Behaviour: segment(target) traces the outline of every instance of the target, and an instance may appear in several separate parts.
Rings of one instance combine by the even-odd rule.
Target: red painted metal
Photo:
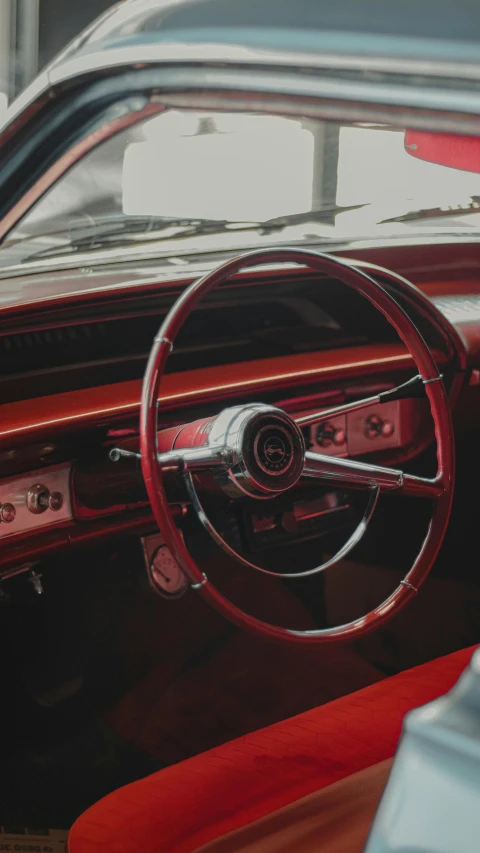
[[[119,533],[138,533],[150,529],[154,526],[154,521],[150,507],[107,519],[103,518],[85,523],[68,522],[64,524],[51,525],[43,533],[22,534],[3,540],[0,558],[0,579],[3,571],[12,566],[22,565],[22,563],[35,562],[59,551],[68,551],[71,547],[92,545],[113,538],[118,537]]]
[[[405,140],[404,144],[406,152],[411,156],[420,160],[449,167],[454,169],[476,173],[480,172],[480,139],[476,136],[469,136],[457,134],[436,133],[416,130],[406,130],[405,135]]]
[[[32,330],[64,322],[60,315],[66,310],[75,311],[75,322],[81,322],[85,315],[85,308],[90,309],[95,305],[103,307],[106,315],[115,312],[119,301],[136,305],[143,299],[156,294],[182,290],[204,271],[205,261],[203,255],[197,266],[192,260],[180,271],[173,271],[169,261],[159,260],[153,274],[151,266],[144,272],[138,264],[122,263],[120,271],[111,267],[95,266],[87,277],[82,268],[65,272],[26,274],[9,279],[9,286],[0,307],[0,322],[5,321],[11,330],[12,321],[25,317],[28,328]],[[478,287],[479,247],[477,242],[455,242],[402,243],[378,246],[366,245],[342,250],[342,256],[353,263],[378,265],[392,282],[401,281],[403,276],[415,284],[414,293],[431,287],[433,294],[437,293],[437,281],[451,293],[469,293],[472,285]],[[242,286],[248,283],[257,283],[267,276],[271,281],[272,271],[254,271],[242,273],[241,280]],[[292,278],[292,269],[275,271],[274,275],[280,279]],[[381,271],[372,269],[371,274],[375,276]]]
[[[209,367],[165,376],[159,398],[162,411],[178,411],[182,408],[207,402],[226,400],[247,394],[257,397],[262,392],[292,388],[324,381],[333,381],[371,374],[382,374],[415,368],[411,356],[401,344],[379,344],[352,347],[341,350],[295,354],[224,366]],[[0,405],[0,445],[11,447],[15,443],[29,444],[41,437],[51,438],[58,433],[87,427],[108,426],[138,417],[140,409],[141,381],[131,381],[70,392]],[[445,356],[439,352],[434,355],[440,365],[445,363]]]
[[[143,506],[127,506],[123,512],[107,518],[97,516],[87,522],[68,522],[50,525],[41,534],[37,531],[27,534],[14,535],[2,541],[2,548],[0,554],[0,581],[3,573],[13,566],[45,559],[50,555],[76,547],[90,547],[126,534],[142,534],[155,528],[155,522],[150,506],[147,504]],[[169,507],[174,517],[180,518],[182,513],[180,504]]]
[[[438,369],[433,356],[413,322],[383,287],[367,274],[340,260],[310,251],[291,249],[271,249],[252,252],[228,262],[191,285],[180,297],[167,316],[155,340],[148,363],[143,384],[140,424],[140,443],[144,478],[155,519],[175,557],[193,584],[197,584],[202,595],[227,618],[235,624],[282,642],[310,644],[348,639],[360,636],[387,621],[408,602],[428,574],[440,547],[449,517],[453,492],[454,472],[454,440],[449,405],[442,382],[432,381],[425,385],[433,417],[437,447],[437,478],[443,489],[440,497],[436,500],[428,532],[419,555],[405,579],[410,586],[399,585],[388,599],[364,617],[346,625],[317,632],[300,633],[266,623],[244,612],[229,601],[206,579],[187,550],[170,511],[157,461],[157,419],[159,392],[169,353],[177,335],[191,311],[206,293],[245,267],[269,263],[297,263],[339,279],[368,298],[394,326],[407,347],[424,380],[438,379]]]
[[[215,416],[207,418],[203,418],[187,424],[183,426],[178,426],[158,432],[157,445],[159,452],[166,452],[176,448],[186,448],[206,445],[208,438],[208,425],[213,421]]]

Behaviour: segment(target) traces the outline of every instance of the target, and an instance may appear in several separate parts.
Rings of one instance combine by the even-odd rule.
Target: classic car
[[[2,651],[0,850],[57,850],[67,830],[69,853],[211,853],[247,851],[407,851],[465,853],[478,850],[479,639],[478,518],[480,388],[480,18],[473,2],[348,0],[129,0],[110,9],[59,56],[9,108],[0,135],[0,584]]]

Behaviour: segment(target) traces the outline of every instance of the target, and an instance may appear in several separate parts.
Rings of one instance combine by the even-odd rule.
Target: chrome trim
[[[292,487],[301,477],[303,470],[305,446],[303,436],[299,428],[289,415],[276,407],[262,404],[254,404],[234,407],[223,410],[213,422],[208,437],[208,448],[222,454],[225,466],[214,473],[218,485],[231,497],[247,496],[259,499],[268,499]],[[286,431],[291,443],[292,460],[286,469],[280,472],[273,472],[263,469],[255,455],[255,442],[260,431],[266,426]]]
[[[370,486],[375,485],[383,489],[396,489],[401,488],[403,473],[399,470],[352,460],[329,456],[307,450],[304,474],[308,476],[330,479],[336,479],[345,485],[357,485]]]
[[[438,375],[438,376],[431,378],[426,379],[422,377],[422,381],[424,385],[426,385],[439,381],[441,381],[443,377],[442,375]]]
[[[109,457],[110,461],[115,462],[119,462],[121,458],[126,458],[141,459],[141,454],[139,453],[120,448],[115,447],[110,449],[109,453]]]
[[[168,346],[170,352],[172,352],[174,346],[172,341],[168,338],[164,336],[158,336],[154,338],[154,342],[157,343],[163,344],[167,346]]]
[[[331,51],[332,41],[340,35],[330,31],[318,34],[318,48],[314,51],[272,49],[267,47],[258,48],[226,42],[207,42],[203,43],[182,41],[179,33],[174,43],[115,47],[70,58],[48,69],[49,82],[52,86],[60,84],[74,77],[88,73],[100,72],[108,68],[118,66],[137,66],[141,63],[178,65],[191,63],[203,67],[219,63],[244,66],[258,65],[268,67],[274,66],[288,70],[300,68],[333,71],[337,70],[357,72],[371,71],[387,74],[418,75],[476,80],[480,78],[477,49],[475,59],[458,62],[446,60],[445,43],[437,40],[440,59],[413,59],[394,55],[394,50],[386,48],[386,43],[390,41],[390,48],[398,48],[402,39],[380,36],[378,42],[381,47],[377,53],[370,47],[368,53],[346,53]],[[465,42],[458,44],[461,56],[465,58]],[[362,36],[357,36],[358,41],[362,42]],[[451,51],[451,42],[447,46]]]
[[[353,80],[307,75],[286,76],[290,72],[281,70],[245,69],[238,70],[198,69],[195,77],[173,68],[171,72],[172,79],[178,73],[178,79],[169,81],[166,89],[181,88],[179,93],[166,91],[162,97],[165,104],[176,108],[223,109],[228,99],[228,110],[259,111],[343,122],[375,122],[448,133],[460,132],[475,135],[479,134],[480,93],[476,90],[438,90],[429,86],[393,84],[388,80],[380,82],[366,81],[362,78]],[[209,92],[215,84],[219,91],[214,94]],[[188,95],[183,94],[186,88],[190,88]],[[306,104],[298,99],[308,99]]]
[[[295,419],[296,424],[301,427],[311,426],[334,417],[359,410],[372,405],[377,405],[381,403],[380,395],[379,394],[353,402],[347,403],[332,407],[307,415]]]
[[[193,590],[200,590],[208,581],[208,579],[204,572],[203,574],[203,580],[197,583],[192,584],[190,585]]]
[[[330,456],[310,451],[305,453],[305,462],[304,475],[335,482],[347,487],[368,487],[377,486],[382,490],[395,490],[418,497],[439,498],[443,492],[443,486],[439,478],[431,480],[404,473],[400,470],[357,461],[352,459],[348,459]]]
[[[37,483],[31,486],[27,494],[27,507],[30,512],[34,514],[43,514],[48,509],[49,505],[50,491],[43,483]],[[40,497],[45,499],[43,503],[40,502]]]
[[[277,572],[267,569],[248,560],[232,548],[221,536],[213,525],[204,510],[197,493],[191,474],[186,472],[184,478],[188,494],[194,510],[200,522],[206,531],[220,548],[229,556],[246,567],[254,569],[264,574],[285,579],[292,579],[308,577],[322,572],[339,562],[359,543],[365,532],[377,505],[380,488],[371,488],[367,505],[362,519],[347,541],[337,553],[327,561],[312,569],[299,572]]]
[[[0,482],[0,505],[11,504],[15,509],[15,516],[11,522],[0,521],[0,539],[32,531],[40,532],[56,523],[70,521],[73,517],[71,502],[71,487],[70,483],[71,469],[70,465],[66,464],[27,473]],[[38,497],[41,491],[46,495],[60,493],[63,497],[63,504],[56,510],[52,508],[47,500],[45,507],[41,506],[37,507]]]
[[[400,585],[405,587],[411,590],[415,593],[419,592],[418,591],[418,590],[414,585],[409,582],[405,580],[401,580],[403,581],[400,581]]]

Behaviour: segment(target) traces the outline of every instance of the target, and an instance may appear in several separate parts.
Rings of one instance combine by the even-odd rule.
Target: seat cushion
[[[309,794],[361,770],[392,757],[399,738],[403,717],[409,710],[432,700],[450,689],[468,663],[473,652],[472,647],[432,661],[302,714],[252,733],[175,765],[115,791],[90,808],[73,825],[69,839],[69,853],[140,853],[191,853],[203,844],[248,824]]]
[[[321,839],[321,853],[362,853],[377,808],[388,778],[393,759],[388,759],[351,775],[294,802],[242,828],[228,833],[196,849],[195,853],[265,853],[319,853],[319,839]]]

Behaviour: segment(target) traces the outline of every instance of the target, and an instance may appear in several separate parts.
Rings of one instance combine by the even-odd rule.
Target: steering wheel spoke
[[[305,455],[304,475],[331,482],[344,486],[369,488],[376,487],[383,491],[394,491],[405,495],[436,499],[444,492],[443,484],[440,478],[432,480],[407,474],[398,469],[330,456],[311,451],[307,451]]]
[[[313,425],[332,418],[364,409],[373,405],[380,405],[403,399],[421,398],[426,396],[425,384],[441,380],[441,376],[436,377],[432,380],[425,380],[418,374],[411,379],[386,391],[355,401],[345,403],[295,418],[296,423],[301,427]]]

